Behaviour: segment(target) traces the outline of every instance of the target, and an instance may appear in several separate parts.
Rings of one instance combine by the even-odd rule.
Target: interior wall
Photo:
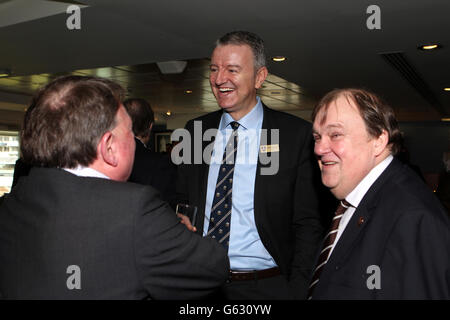
[[[443,168],[443,153],[450,150],[450,122],[406,122],[404,123],[399,123],[400,128],[404,134],[405,143],[410,155],[410,162],[415,165],[419,166],[423,173],[433,173],[438,174]]]

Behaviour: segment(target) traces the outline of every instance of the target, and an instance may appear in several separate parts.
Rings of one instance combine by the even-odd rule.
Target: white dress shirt
[[[228,253],[231,270],[261,270],[275,267],[276,263],[263,244],[259,236],[254,217],[254,194],[260,142],[260,138],[264,112],[261,100],[257,96],[257,103],[250,112],[238,121],[240,125],[238,129],[238,144],[233,177],[232,196],[232,208],[230,228],[230,235]],[[219,126],[219,131],[215,141],[208,176],[207,193],[205,209],[205,216],[203,233],[204,237],[208,233],[209,221],[220,167],[225,148],[232,131],[229,125],[234,120],[229,113],[223,112]]]
[[[349,193],[345,199],[351,205],[344,213],[340,221],[336,238],[330,251],[330,257],[336,245],[359,204],[369,189],[372,185],[389,165],[393,159],[393,155],[390,155],[382,161],[370,171],[356,187]]]

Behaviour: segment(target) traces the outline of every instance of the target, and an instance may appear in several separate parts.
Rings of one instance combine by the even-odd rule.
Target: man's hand
[[[192,225],[190,219],[185,215],[180,214],[178,213],[177,215],[180,219],[180,223],[184,224],[187,228],[189,230],[193,232],[195,232],[197,231],[196,227]]]

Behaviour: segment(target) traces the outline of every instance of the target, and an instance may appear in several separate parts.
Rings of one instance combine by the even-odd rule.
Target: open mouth
[[[331,166],[336,164],[339,162],[331,161],[321,161],[322,165],[325,166]]]
[[[220,93],[226,94],[227,93],[233,92],[235,90],[232,88],[218,88]]]

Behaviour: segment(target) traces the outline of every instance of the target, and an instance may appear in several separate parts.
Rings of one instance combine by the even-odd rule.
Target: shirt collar
[[[89,167],[77,166],[79,167],[77,167],[73,169],[63,168],[63,170],[64,170],[78,176],[83,177],[94,177],[99,178],[110,179],[109,177],[102,173],[96,170]]]
[[[259,123],[262,123],[263,115],[263,108],[261,100],[259,96],[256,96],[257,102],[250,112],[238,121],[236,121],[240,124],[239,128],[248,129],[256,129],[260,128]],[[219,128],[220,131],[231,128],[230,123],[235,121],[228,112],[223,112],[220,123]]]
[[[147,148],[146,144],[137,136],[135,136],[135,140],[139,141],[139,143],[140,143],[145,147]]]
[[[387,157],[371,170],[356,187],[356,188],[349,193],[345,199],[354,207],[358,207],[359,204],[364,196],[372,185],[378,178],[391,162],[394,156],[390,155]]]

